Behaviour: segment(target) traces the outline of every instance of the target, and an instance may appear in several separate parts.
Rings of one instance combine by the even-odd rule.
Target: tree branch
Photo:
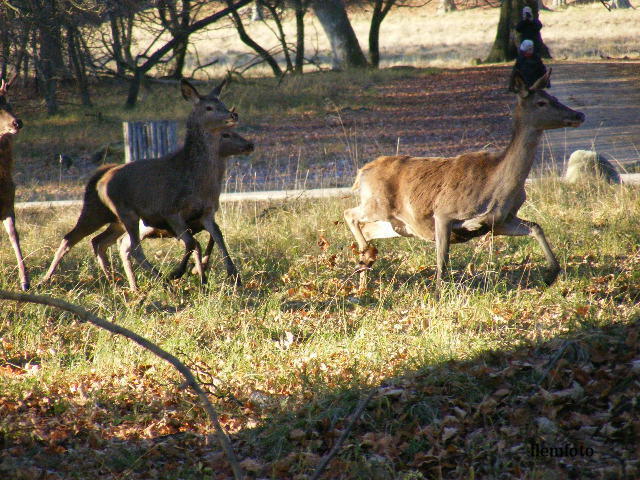
[[[377,386],[376,388],[372,388],[368,395],[362,398],[351,417],[351,421],[327,455],[325,455],[316,469],[310,480],[318,480],[332,459],[337,453],[358,420],[366,406],[378,390]]]
[[[152,342],[130,330],[96,316],[79,306],[50,296],[27,294],[0,290],[0,299],[39,304],[54,307],[74,314],[83,322],[88,322],[114,334],[123,336],[133,341],[150,352],[174,366],[185,379],[185,383],[192,388],[199,398],[216,432],[217,438],[232,468],[235,480],[240,480],[244,478],[244,474],[237,460],[230,441],[219,422],[218,415],[203,389],[202,389],[189,368],[174,356]]]

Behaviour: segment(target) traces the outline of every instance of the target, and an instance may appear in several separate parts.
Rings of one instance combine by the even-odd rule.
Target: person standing
[[[542,56],[542,40],[540,32],[543,26],[539,19],[534,18],[532,10],[529,6],[525,6],[522,10],[522,20],[516,25],[516,30],[519,34],[519,41],[530,40],[534,43],[534,50],[537,55]]]
[[[535,53],[534,44],[532,41],[527,39],[522,42],[519,49],[519,54],[513,67],[510,79],[509,86],[509,91],[515,91],[515,75],[518,71],[529,88],[532,85],[545,74],[547,70],[539,55]]]

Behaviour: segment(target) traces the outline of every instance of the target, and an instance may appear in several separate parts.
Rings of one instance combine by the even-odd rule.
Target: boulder
[[[572,153],[569,160],[565,177],[566,181],[573,183],[598,179],[603,180],[609,183],[621,183],[620,175],[613,164],[602,155],[594,151],[582,150],[577,150]]]

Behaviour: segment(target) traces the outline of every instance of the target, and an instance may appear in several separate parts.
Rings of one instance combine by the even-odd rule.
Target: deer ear
[[[180,84],[181,88],[182,95],[185,100],[190,101],[194,103],[200,100],[200,96],[194,86],[192,86],[186,79],[182,79]]]
[[[520,71],[516,70],[513,75],[513,84],[514,90],[520,97],[525,98],[530,94],[530,90],[527,86],[525,81]]]
[[[533,90],[541,90],[547,88],[549,84],[551,72],[552,70],[550,67],[542,77],[541,77],[532,85],[530,89]]]
[[[209,95],[210,96],[219,97],[222,90],[227,83],[227,78],[224,78],[221,83],[212,89]]]

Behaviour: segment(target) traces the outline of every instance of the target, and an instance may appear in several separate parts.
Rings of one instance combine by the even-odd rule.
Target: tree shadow
[[[640,372],[638,368],[640,315],[626,323],[599,328],[586,326],[544,342],[527,343],[511,349],[484,352],[467,361],[452,361],[418,367],[373,387],[361,385],[344,388],[330,388],[316,384],[312,401],[293,409],[269,408],[260,428],[239,433],[252,447],[250,456],[261,459],[266,478],[296,478],[295,474],[308,473],[331,448],[345,426],[359,398],[371,387],[377,391],[350,436],[322,478],[476,478],[636,478],[640,472],[635,452],[639,433],[635,425],[640,409],[635,399],[640,391],[637,379]]]
[[[640,471],[637,456],[640,383],[640,314],[622,323],[602,326],[586,321],[572,332],[539,342],[524,342],[511,348],[483,351],[468,359],[417,364],[375,386],[363,379],[343,385],[328,385],[320,376],[304,375],[305,395],[295,399],[261,393],[241,399],[222,397],[218,404],[225,425],[237,432],[232,436],[237,452],[251,478],[306,479],[332,447],[347,424],[358,400],[373,388],[375,393],[322,479],[529,478],[638,478]],[[173,385],[168,399],[156,398],[151,391],[140,395],[151,400],[141,406],[124,396],[119,402],[94,397],[86,408],[62,397],[44,402],[35,396],[26,396],[20,406],[6,404],[0,439],[0,472],[9,478],[162,479],[230,478],[230,469],[218,445],[205,441],[202,417],[183,415],[194,410],[195,399]],[[249,426],[244,419],[247,412],[260,419],[260,426]],[[113,435],[113,426],[119,426],[124,440]],[[20,418],[28,423],[10,424]],[[173,414],[182,409],[180,420]]]

